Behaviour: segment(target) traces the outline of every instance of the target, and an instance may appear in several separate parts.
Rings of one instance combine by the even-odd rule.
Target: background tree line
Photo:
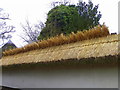
[[[67,35],[72,32],[75,32],[75,34],[78,30],[81,31],[85,29],[89,29],[92,28],[97,25],[100,24],[99,21],[102,15],[101,14],[99,10],[98,12],[98,5],[95,5],[95,7],[91,1],[88,2],[88,4],[84,2],[78,1],[80,2],[76,4],[78,5],[73,5],[69,3],[67,6],[67,3],[69,2],[60,3],[60,4],[56,6],[54,5],[55,7],[48,12],[47,17],[47,21],[45,22],[45,26],[40,33],[39,37],[37,38],[40,40],[45,39],[58,35],[62,33],[66,35]]]
[[[88,3],[80,1],[76,4],[78,5],[70,4],[70,2],[65,0],[62,2],[53,2],[52,4],[53,8],[49,11],[47,15],[47,19],[45,23],[45,24],[41,22],[38,23],[33,25],[30,24],[29,20],[26,20],[26,24],[21,24],[22,30],[23,28],[24,35],[20,35],[20,36],[25,42],[30,43],[35,42],[39,40],[46,39],[54,36],[59,35],[62,33],[65,35],[67,35],[72,32],[76,33],[78,31],[83,31],[83,30],[92,28],[97,25],[100,24],[99,21],[102,15],[101,14],[98,10],[99,5],[94,5],[90,0]],[[10,26],[6,24],[6,20],[9,20],[9,14],[3,14],[1,13],[2,9],[0,9],[0,39],[4,42],[5,39],[11,38],[10,32],[15,32],[14,28],[16,28],[12,25]]]

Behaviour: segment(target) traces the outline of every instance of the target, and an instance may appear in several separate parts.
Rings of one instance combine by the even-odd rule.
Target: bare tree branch
[[[55,1],[51,3],[51,5],[53,8],[60,5],[70,5],[70,1],[68,0],[63,0],[61,1]]]
[[[41,29],[45,28],[44,27],[44,24],[41,22],[37,24],[33,25],[30,25],[30,23],[27,19],[26,21],[26,25],[21,24],[22,29],[23,27],[24,37],[23,35],[21,36],[20,36],[25,42],[30,43],[38,41],[37,37],[39,36]]]
[[[11,20],[9,18],[9,14],[5,13],[2,13],[3,8],[2,10],[0,7],[0,41],[3,41],[1,42],[0,42],[0,46],[4,44],[4,40],[7,39],[11,38],[12,36],[9,34],[16,31],[14,29],[15,27],[11,25],[11,26],[6,24],[6,21],[4,20]]]

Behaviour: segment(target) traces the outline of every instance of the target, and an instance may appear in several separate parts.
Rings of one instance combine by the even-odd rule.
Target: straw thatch
[[[58,36],[52,37],[46,40],[38,41],[40,42],[35,42],[31,44],[25,46],[21,48],[18,48],[10,50],[3,52],[3,56],[15,55],[16,54],[22,53],[33,50],[46,48],[49,47],[61,45],[65,44],[72,43],[79,41],[87,40],[95,38],[102,37],[109,35],[109,31],[107,27],[104,25],[101,26],[99,25],[97,26],[92,29],[88,30],[84,30],[83,32],[79,31],[76,33],[73,32],[67,36],[66,36],[62,34]]]
[[[88,40],[80,41],[72,43],[56,46],[46,48],[42,49],[38,49],[26,52],[13,55],[9,56],[6,56],[1,59],[2,65],[3,66],[13,65],[22,64],[27,64],[40,63],[45,62],[43,63],[51,62],[67,60],[72,60],[77,59],[75,60],[80,60],[84,58],[90,58],[94,57],[95,58],[109,56],[114,56],[118,55],[119,51],[118,50],[118,42],[120,42],[118,38],[118,36],[120,36],[120,35],[110,35],[109,36],[98,38]]]

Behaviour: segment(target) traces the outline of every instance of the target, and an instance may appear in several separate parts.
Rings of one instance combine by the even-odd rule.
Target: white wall
[[[28,69],[24,70],[20,69],[15,71],[15,70],[8,71],[4,71],[3,74],[3,85],[9,86],[11,87],[28,88],[117,88],[118,86],[118,71],[117,67],[111,66],[101,67],[93,66],[90,66],[86,67],[78,67],[71,69],[73,68],[61,68],[63,69],[57,68],[55,70],[55,66],[54,69],[45,69],[43,70],[39,68],[32,68],[32,67]]]

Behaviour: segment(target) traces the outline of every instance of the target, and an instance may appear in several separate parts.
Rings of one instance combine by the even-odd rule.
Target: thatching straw
[[[100,57],[103,58],[104,62],[106,62],[106,57],[112,56],[115,57],[118,55],[119,55],[118,46],[119,46],[118,44],[120,41],[118,38],[118,36],[120,36],[120,34],[118,35],[110,35],[106,37],[96,38],[89,40],[80,41],[73,43],[66,44],[52,47],[42,49],[38,49],[23,53],[15,54],[16,55],[2,57],[2,60],[1,58],[0,63],[2,63],[2,66],[21,65],[19,64],[31,64],[46,63],[62,61],[71,60],[74,62],[86,59],[89,60],[86,62],[85,60],[85,63],[88,63],[90,58],[96,58],[95,61],[96,62],[97,62],[96,59]],[[45,42],[44,42],[46,46],[49,43]],[[36,45],[35,49],[38,45],[38,44],[34,44]],[[110,62],[111,64],[111,61],[107,60],[107,62]],[[53,41],[51,45],[55,44],[54,43]],[[65,38],[64,40],[66,40]],[[41,43],[40,41],[39,43]]]
[[[3,56],[15,55],[16,54],[25,52],[33,50],[40,49],[53,46],[57,46],[59,45],[71,43],[79,41],[87,40],[95,38],[102,37],[109,35],[109,31],[107,27],[104,25],[100,26],[99,24],[98,26],[92,29],[88,30],[84,30],[83,32],[79,31],[76,33],[73,32],[67,36],[65,36],[62,34],[58,36],[52,37],[46,40],[38,41],[40,42],[35,42],[31,44],[25,46],[21,48],[18,48],[10,50],[3,52]]]

